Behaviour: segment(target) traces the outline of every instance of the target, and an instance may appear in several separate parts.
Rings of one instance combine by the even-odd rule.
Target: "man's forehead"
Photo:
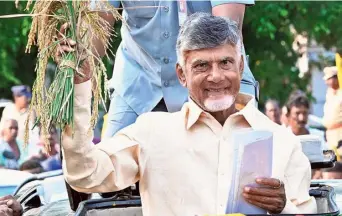
[[[230,45],[231,44],[226,44],[213,48],[209,48],[187,51],[185,54],[186,58],[189,63],[194,63],[194,62],[203,60],[206,61],[212,61],[225,59],[230,58],[237,58],[237,51],[236,46]]]

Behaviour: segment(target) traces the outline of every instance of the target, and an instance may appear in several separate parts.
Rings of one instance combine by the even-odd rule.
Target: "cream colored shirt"
[[[323,122],[324,126],[328,128],[328,129],[338,124],[342,124],[342,90],[337,90],[335,93],[333,89],[328,89],[326,97],[326,102],[324,106],[324,113]]]
[[[193,102],[185,103],[181,111],[174,113],[157,112],[142,114],[135,123],[120,131],[112,138],[105,140],[95,146],[91,143],[92,138],[87,132],[89,128],[91,95],[90,90],[90,81],[75,86],[75,117],[73,138],[65,135],[62,142],[64,154],[64,173],[67,180],[72,187],[78,191],[85,192],[107,192],[126,188],[139,180],[144,216],[194,215],[215,214],[225,214],[232,172],[233,146],[229,141],[230,134],[244,118],[253,129],[268,130],[274,132],[273,177],[278,178],[284,181],[288,201],[283,213],[312,213],[316,211],[315,200],[308,193],[310,184],[311,172],[309,161],[302,152],[300,143],[288,130],[275,124],[255,108],[252,100],[239,112],[229,117],[223,127],[210,115],[204,112]],[[239,100],[245,99],[240,95]]]

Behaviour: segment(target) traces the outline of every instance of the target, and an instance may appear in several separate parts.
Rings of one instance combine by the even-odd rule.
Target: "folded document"
[[[235,153],[234,155],[232,181],[227,206],[226,213],[260,214],[267,214],[266,211],[246,202],[242,195],[244,186],[258,187],[254,180],[258,177],[272,177],[272,166],[273,144],[273,132],[248,130],[243,129],[235,133],[233,137],[234,149]]]

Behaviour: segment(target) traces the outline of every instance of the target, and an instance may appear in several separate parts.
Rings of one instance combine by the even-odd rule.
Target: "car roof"
[[[0,176],[6,176],[6,178],[0,178],[0,186],[16,186],[20,184],[26,179],[33,176],[33,174],[27,172],[15,170],[5,169],[0,169]]]
[[[0,108],[5,107],[9,104],[10,104],[14,103],[10,100],[6,99],[0,99]]]

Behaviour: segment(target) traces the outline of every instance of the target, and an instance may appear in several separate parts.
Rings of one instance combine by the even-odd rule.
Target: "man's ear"
[[[244,60],[243,55],[241,55],[241,59],[239,67],[239,69],[241,80],[242,78],[242,77],[244,69]]]
[[[176,70],[177,76],[181,85],[184,87],[187,87],[187,84],[184,71],[180,64],[178,62],[176,65]]]

